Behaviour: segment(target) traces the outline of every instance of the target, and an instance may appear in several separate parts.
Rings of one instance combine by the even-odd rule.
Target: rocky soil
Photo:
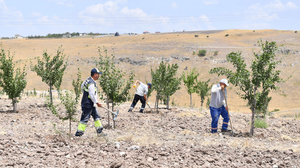
[[[270,117],[265,120],[270,126],[266,129],[256,128],[254,137],[248,137],[250,114],[232,113],[232,120],[234,128],[234,136],[222,133],[210,134],[210,115],[208,110],[193,109],[174,107],[170,110],[160,109],[158,114],[152,114],[148,107],[145,114],[138,113],[139,107],[135,108],[133,112],[127,112],[129,103],[116,107],[121,112],[116,122],[116,130],[107,126],[107,114],[103,109],[99,109],[102,119],[102,123],[105,127],[104,131],[109,135],[105,137],[97,137],[95,131],[92,118],[89,122],[85,134],[81,137],[74,137],[77,127],[77,122],[72,122],[72,134],[70,140],[68,136],[68,122],[63,122],[56,118],[44,105],[44,99],[30,98],[22,99],[18,105],[19,113],[11,113],[12,108],[9,100],[2,98],[0,102],[0,120],[1,124],[0,131],[0,167],[127,167],[252,167],[300,167],[300,120]],[[81,114],[80,110],[77,115],[78,120]],[[220,117],[219,128],[222,122]]]

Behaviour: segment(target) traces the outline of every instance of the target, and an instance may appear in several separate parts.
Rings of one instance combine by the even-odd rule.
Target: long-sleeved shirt
[[[86,81],[82,83],[81,87],[81,91],[84,92],[85,87],[88,86],[88,90],[89,96],[88,96],[94,104],[98,103],[97,98],[97,89],[95,85],[96,85],[96,81],[94,81],[95,80],[91,77],[89,77]],[[90,82],[88,81],[92,81],[93,82]]]
[[[137,89],[135,94],[136,94],[140,96],[142,96],[147,95],[148,91],[148,85],[146,85],[141,82],[139,82],[139,85]]]
[[[223,94],[223,90],[222,92],[220,84],[215,84],[217,85],[213,85],[211,91],[211,95],[210,106],[215,108],[219,108],[223,106],[223,104],[226,108],[226,104]],[[227,98],[227,91],[225,87],[224,89],[225,94],[226,100]]]

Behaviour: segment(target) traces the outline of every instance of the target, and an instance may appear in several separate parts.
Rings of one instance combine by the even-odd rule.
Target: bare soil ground
[[[9,100],[1,97],[0,102],[1,123],[0,132],[0,167],[171,167],[271,167],[300,167],[300,120],[271,117],[267,117],[266,121],[270,126],[266,129],[256,128],[253,138],[248,136],[250,118],[250,114],[231,113],[235,135],[231,136],[220,132],[216,134],[209,134],[211,118],[208,110],[192,109],[172,106],[171,110],[159,109],[159,114],[152,114],[147,107],[145,113],[138,113],[139,102],[133,112],[127,112],[130,104],[124,104],[115,108],[120,110],[120,115],[116,122],[116,129],[107,128],[107,113],[102,109],[97,109],[102,117],[101,121],[105,127],[104,131],[109,135],[105,137],[97,137],[93,124],[93,119],[89,121],[85,134],[81,137],[73,137],[77,127],[77,122],[72,122],[72,132],[71,139],[68,138],[68,123],[59,121],[44,105],[45,100],[38,98],[24,98],[18,105],[19,113],[11,113],[12,108]],[[82,112],[78,111],[78,120]],[[218,128],[221,128],[221,117]]]

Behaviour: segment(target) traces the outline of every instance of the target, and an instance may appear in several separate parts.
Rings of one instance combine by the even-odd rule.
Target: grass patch
[[[264,119],[256,119],[254,122],[255,129],[256,128],[267,128],[269,126]]]

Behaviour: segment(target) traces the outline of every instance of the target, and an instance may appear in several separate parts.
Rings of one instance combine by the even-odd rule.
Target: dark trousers
[[[140,111],[141,112],[143,112],[144,109],[146,104],[144,97],[139,95],[135,94],[135,96],[130,108],[133,109],[139,100],[142,104]]]
[[[96,121],[100,119],[100,116],[96,108],[97,107],[87,108],[82,107],[82,113],[80,121],[82,124],[86,124],[88,121],[91,115],[93,117],[94,121]]]

